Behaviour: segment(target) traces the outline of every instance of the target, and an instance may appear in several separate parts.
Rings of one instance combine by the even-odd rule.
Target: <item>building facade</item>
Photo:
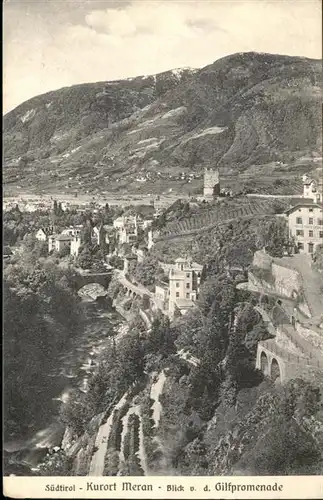
[[[119,243],[122,244],[126,243],[128,244],[132,244],[136,242],[138,234],[138,226],[139,228],[138,219],[136,216],[121,216],[114,220],[113,225],[117,231]]]
[[[322,203],[315,203],[304,199],[304,203],[300,203],[290,208],[285,212],[288,222],[290,236],[294,238],[298,251],[310,254],[314,253],[317,246],[323,244],[323,222]]]
[[[169,271],[169,314],[171,318],[177,308],[183,315],[188,309],[193,308],[198,297],[200,286],[200,282],[203,266],[183,258],[178,258],[175,262],[175,267]]]
[[[48,241],[49,235],[50,237],[53,233],[53,227],[45,227],[38,230],[35,236],[38,241],[42,241],[44,242]]]
[[[322,182],[321,184],[304,174],[303,179],[303,198],[312,200],[314,202],[318,203],[322,203],[323,199],[322,195],[323,189]]]
[[[76,235],[75,234],[72,238],[70,246],[70,250],[71,256],[75,257],[75,258],[79,255],[81,244],[82,246],[82,239],[80,234]]]
[[[55,235],[51,235],[48,239],[48,251],[49,253],[53,251],[60,252],[67,247],[70,249],[73,238],[71,235],[67,234],[53,234]]]
[[[158,309],[163,312],[163,313],[168,314],[169,306],[169,287],[167,283],[160,282],[155,285],[155,294],[154,301],[157,308]]]

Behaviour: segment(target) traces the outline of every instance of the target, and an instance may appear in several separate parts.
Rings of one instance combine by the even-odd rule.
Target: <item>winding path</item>
[[[151,387],[150,397],[154,402],[152,406],[153,413],[154,427],[158,428],[159,423],[161,415],[162,407],[162,406],[159,400],[161,394],[166,380],[166,376],[163,369],[157,380]]]
[[[89,470],[89,476],[103,476],[105,456],[107,452],[109,435],[110,435],[111,429],[113,423],[113,419],[115,412],[123,407],[127,400],[127,394],[126,392],[116,405],[112,411],[106,423],[105,423],[100,427],[96,437],[95,446],[98,450],[93,454]]]

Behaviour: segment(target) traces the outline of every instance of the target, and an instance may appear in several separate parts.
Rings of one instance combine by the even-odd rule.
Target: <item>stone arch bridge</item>
[[[110,283],[113,274],[113,270],[109,270],[105,272],[84,272],[80,273],[75,277],[74,284],[76,291],[78,291],[85,286],[91,284],[98,284],[102,286],[107,289]]]
[[[301,355],[280,347],[274,339],[269,339],[267,340],[258,342],[256,362],[256,368],[262,371],[265,376],[269,378],[274,382],[283,384],[294,378],[300,377],[305,379],[315,377],[317,376],[318,372],[322,372],[323,368],[322,362],[315,356],[310,353]]]
[[[135,284],[128,280],[123,274],[119,274],[118,279],[119,284],[123,289],[125,294],[131,298],[135,298],[140,297],[143,302],[143,307],[150,308],[150,302],[153,298],[153,293],[149,290],[143,286],[138,284]]]

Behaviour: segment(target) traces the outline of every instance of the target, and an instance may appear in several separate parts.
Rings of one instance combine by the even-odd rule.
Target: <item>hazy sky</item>
[[[45,92],[78,83],[122,78],[145,74],[151,74],[174,68],[185,67],[202,67],[221,57],[235,52],[256,51],[321,58],[321,0],[235,0],[192,1],[162,0],[110,0],[4,0],[4,112],[8,111],[29,98]]]

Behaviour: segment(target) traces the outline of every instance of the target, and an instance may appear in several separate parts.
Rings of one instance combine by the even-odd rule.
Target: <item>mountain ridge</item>
[[[4,116],[4,184],[10,186],[20,185],[26,189],[40,189],[52,188],[95,192],[112,191],[158,192],[169,186],[187,190],[197,185],[194,178],[199,176],[204,166],[216,164],[224,175],[236,175],[252,166],[278,161],[290,166],[294,160],[312,154],[321,156],[321,61],[312,59],[250,52],[226,56],[201,69],[185,68],[167,71],[156,75],[134,77],[129,79],[76,85],[34,97]]]

